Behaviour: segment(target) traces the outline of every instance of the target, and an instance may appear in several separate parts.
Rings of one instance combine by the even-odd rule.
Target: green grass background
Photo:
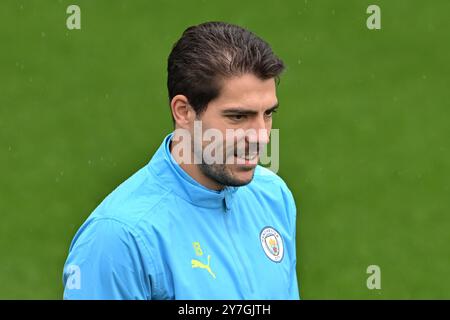
[[[377,0],[213,1],[2,0],[0,4],[0,299],[60,299],[62,295],[62,269],[70,242],[77,229],[101,200],[120,183],[148,161],[164,136],[172,129],[166,94],[166,60],[172,45],[187,26],[211,20],[221,20],[245,26],[267,40],[288,66],[278,91],[281,106],[273,126],[280,129],[280,174],[287,182],[295,196],[298,208],[298,272],[302,299],[369,299],[450,298],[450,215],[449,192],[450,40],[450,2],[446,0],[424,1]],[[372,32],[366,28],[366,9],[371,3],[381,6],[382,30]],[[66,8],[70,3],[81,6],[82,30],[69,31],[66,27]],[[366,267],[373,264],[380,265],[382,290],[367,290]]]

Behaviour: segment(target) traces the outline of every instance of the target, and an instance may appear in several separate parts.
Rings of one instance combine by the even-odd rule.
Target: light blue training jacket
[[[219,192],[205,188],[188,175],[175,161],[168,149],[173,133],[167,136],[148,164],[129,178],[104,199],[77,232],[71,244],[63,273],[64,299],[300,299],[296,271],[296,207],[292,194],[281,178],[267,169],[257,165],[252,183],[241,187],[226,187]]]

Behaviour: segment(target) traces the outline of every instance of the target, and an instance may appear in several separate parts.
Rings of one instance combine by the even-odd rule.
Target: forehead
[[[228,107],[262,108],[266,108],[271,107],[277,103],[275,79],[274,78],[262,80],[251,74],[245,74],[245,75],[224,80],[223,80],[219,97],[214,100],[214,103],[221,109]]]

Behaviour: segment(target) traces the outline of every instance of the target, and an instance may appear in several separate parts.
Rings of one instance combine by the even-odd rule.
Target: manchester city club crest
[[[261,244],[266,255],[269,259],[275,262],[279,262],[283,259],[284,251],[283,241],[281,236],[276,229],[270,227],[266,227],[261,230],[260,237]]]

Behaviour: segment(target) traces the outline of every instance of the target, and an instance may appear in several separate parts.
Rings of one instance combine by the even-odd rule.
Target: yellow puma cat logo
[[[216,276],[212,271],[210,267],[210,256],[209,254],[207,258],[208,260],[208,264],[206,265],[201,262],[201,261],[194,259],[191,260],[192,268],[197,268],[206,269],[211,276],[212,276],[215,280]]]

